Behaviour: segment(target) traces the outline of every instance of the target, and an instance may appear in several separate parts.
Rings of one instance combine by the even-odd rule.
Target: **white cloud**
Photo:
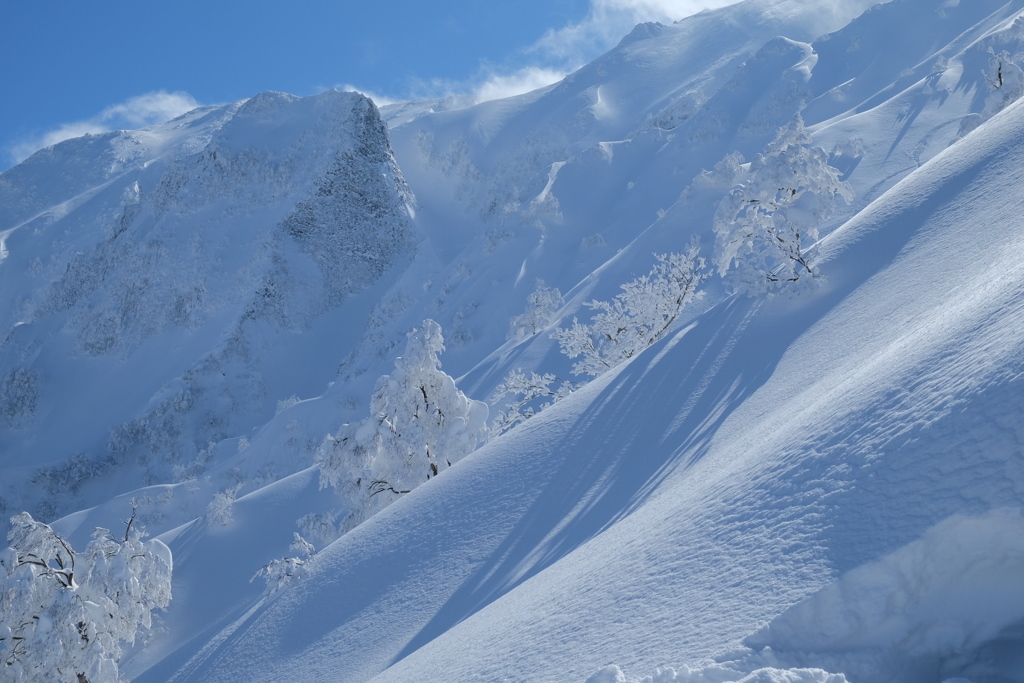
[[[135,128],[148,126],[168,121],[201,105],[189,93],[181,91],[169,93],[161,90],[134,97],[105,109],[99,116],[101,121],[113,123],[123,121]]]
[[[63,124],[43,134],[14,143],[8,150],[12,163],[19,163],[36,151],[71,138],[119,129],[136,129],[168,121],[201,105],[191,95],[184,91],[168,92],[162,90],[133,97],[123,102],[109,106],[95,116],[85,120]]]

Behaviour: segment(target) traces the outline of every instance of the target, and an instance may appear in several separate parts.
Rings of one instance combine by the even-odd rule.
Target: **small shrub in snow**
[[[202,458],[197,458],[184,465],[175,464],[172,468],[172,479],[175,483],[190,482],[196,482],[199,476],[203,474],[206,470],[206,461]]]
[[[237,492],[240,486],[236,486],[217,493],[213,497],[207,507],[206,516],[209,524],[213,526],[224,526],[228,524],[232,521],[232,507],[236,498]]]
[[[294,533],[294,539],[289,549],[302,555],[305,559],[298,557],[279,558],[273,560],[256,571],[250,579],[250,583],[257,578],[262,578],[266,583],[266,593],[271,595],[281,590],[294,580],[305,576],[315,556],[315,547],[297,533]]]
[[[28,513],[13,516],[8,537],[10,547],[0,553],[0,680],[22,683],[82,683],[120,680],[118,665],[122,642],[133,644],[138,635],[150,630],[152,609],[166,607],[171,599],[171,556],[166,546],[157,540],[142,542],[143,531],[129,519],[123,539],[114,539],[106,529],[97,529],[83,552],[79,553],[49,526],[33,519]]]
[[[996,53],[989,47],[990,57],[986,77],[991,90],[986,100],[983,117],[988,118],[1003,110],[1007,106],[1024,95],[1024,72],[1011,58],[1008,52],[1004,51]]]
[[[526,310],[521,314],[510,318],[510,326],[507,338],[511,340],[519,341],[536,334],[552,322],[557,311],[564,303],[560,291],[556,288],[549,288],[545,286],[543,281],[538,279],[535,290],[528,296]]]
[[[295,395],[293,395],[288,398],[280,400],[277,403],[275,414],[276,416],[301,402],[301,400]]]
[[[663,337],[677,320],[685,307],[704,296],[698,288],[707,277],[705,259],[699,255],[699,246],[695,238],[684,253],[656,254],[657,263],[650,273],[621,286],[623,292],[610,301],[590,301],[586,306],[597,311],[588,326],[574,318],[572,327],[556,329],[553,335],[569,358],[583,357],[573,365],[573,374],[588,374],[596,377],[637,354]]]
[[[829,154],[820,147],[812,146],[799,115],[791,124],[780,129],[776,137],[750,164],[745,181],[738,185],[719,205],[714,222],[716,237],[715,265],[735,291],[754,296],[807,285],[819,276],[818,268],[808,250],[818,237],[818,226],[835,212],[837,196],[848,202],[852,199],[852,188],[840,179],[840,172],[828,164]]]
[[[498,386],[495,390],[490,401],[492,406],[504,402],[504,407],[497,415],[492,425],[492,435],[497,436],[511,429],[519,423],[526,420],[572,392],[576,387],[571,383],[559,380],[552,374],[540,375],[534,372],[527,374],[518,369],[513,369]]]
[[[308,559],[313,557],[316,553],[315,547],[298,533],[293,532],[293,541],[288,548],[294,552],[302,554]]]
[[[294,579],[303,577],[307,570],[307,562],[299,558],[291,557],[287,558],[276,558],[256,571],[250,579],[250,582],[261,577],[266,583],[266,593],[271,595],[283,589]]]
[[[340,531],[337,524],[337,520],[339,515],[338,511],[332,510],[324,513],[311,513],[299,518],[296,522],[303,537],[311,539],[317,544],[323,547],[330,544],[340,536]]]
[[[473,451],[487,436],[487,405],[468,398],[456,388],[453,378],[440,370],[439,354],[444,348],[440,325],[431,320],[425,320],[421,327],[411,331],[404,354],[396,359],[394,372],[379,379],[371,399],[369,417],[359,422],[344,425],[335,436],[326,439],[315,457],[321,471],[321,486],[333,486],[344,498],[350,514],[344,524],[347,530],[439,473]]]
[[[474,302],[459,308],[453,317],[451,333],[448,338],[448,343],[457,348],[465,346],[473,342],[475,337],[472,329],[467,323],[467,319],[472,318],[477,306]]]

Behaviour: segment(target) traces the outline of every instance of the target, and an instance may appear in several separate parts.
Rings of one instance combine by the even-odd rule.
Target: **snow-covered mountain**
[[[367,316],[358,296],[414,256],[419,238],[410,217],[412,198],[389,148],[387,130],[372,102],[356,94],[331,92],[308,99],[268,92],[230,106],[196,111],[156,128],[75,139],[43,151],[2,175],[4,344],[1,356],[3,426],[0,430],[5,506],[51,517],[108,498],[112,478],[121,490],[191,476],[202,469],[222,440],[244,436],[273,416],[279,400],[322,392]]]
[[[668,25],[640,24],[612,50],[553,87],[460,109],[448,103],[406,103],[378,109],[362,95],[332,92],[304,99],[270,92],[141,131],[85,137],[44,150],[0,176],[0,377],[0,468],[7,514],[27,509],[55,528],[81,546],[94,526],[116,528],[132,508],[174,553],[173,600],[149,639],[122,660],[122,671],[138,681],[502,680],[685,681],[1024,681],[1024,401],[1024,232],[1017,230],[1024,163],[1024,0],[895,0],[882,4],[813,0],[750,0]],[[471,399],[487,400],[512,368],[570,378],[572,364],[549,333],[593,314],[585,302],[610,299],[655,264],[654,253],[682,251],[694,236],[717,268],[667,337],[474,452],[336,540],[346,506],[312,464],[325,435],[366,416],[377,377],[392,372],[409,331],[430,317],[444,329],[443,367]],[[722,201],[770,160],[777,132],[798,117],[853,197],[817,226],[821,239],[808,248],[823,276],[801,293],[746,297],[721,277]],[[275,592],[248,578],[289,549],[298,530],[318,547],[300,576]],[[532,329],[509,329],[541,282],[563,296]]]

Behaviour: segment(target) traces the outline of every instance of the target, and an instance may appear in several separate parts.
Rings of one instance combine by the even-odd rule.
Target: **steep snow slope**
[[[657,219],[701,169],[710,167],[736,148],[726,135],[708,150],[662,149],[687,136],[676,129],[701,110],[706,101],[729,84],[737,68],[778,34],[805,42],[843,25],[872,3],[791,2],[754,1],[699,14],[674,25],[644,24],[636,27],[617,47],[550,88],[469,108],[422,115],[405,124],[400,117],[391,134],[397,158],[417,196],[421,223],[439,252],[457,270],[469,271],[445,295],[454,302],[442,315],[444,329],[459,328],[469,357],[481,358],[504,341],[501,320],[518,313],[538,277],[566,292],[587,278]],[[613,292],[631,271],[647,270],[650,249],[646,247],[635,258],[611,269],[596,293]],[[759,138],[740,149],[748,155],[760,150],[778,125],[788,122],[800,104],[795,98],[764,127]],[[703,226],[682,229],[676,220],[659,247],[675,248]],[[747,101],[736,108],[739,115],[752,105]],[[765,76],[769,86],[776,74]]]
[[[1024,276],[1018,257],[1024,237],[1007,227],[1023,208],[1018,198],[1024,149],[1024,109],[1014,106],[906,179],[858,215],[829,241],[830,287],[807,301],[728,300],[699,317],[693,325],[474,455],[431,485],[422,487],[322,552],[311,575],[274,599],[263,601],[181,669],[179,680],[362,680],[379,673],[381,680],[579,680],[611,660],[640,675],[662,664],[695,663],[732,646],[797,600],[845,572],[912,542],[946,517],[1020,505],[1024,487],[1020,413]],[[918,634],[917,642],[881,631],[874,642],[821,645],[814,615],[801,623],[806,635],[762,636],[784,663],[847,665],[858,680],[926,681],[964,673],[951,667],[979,650],[957,651],[957,640]],[[163,680],[185,660],[177,655],[139,680]],[[942,607],[934,618],[970,630]],[[1023,623],[1024,612],[1017,610],[999,623]],[[873,646],[894,650],[880,665]]]
[[[1,507],[30,510],[45,518],[144,484],[196,476],[213,456],[212,443],[244,435],[273,416],[278,400],[322,392],[368,316],[367,303],[354,297],[412,256],[417,239],[409,214],[412,198],[391,155],[386,129],[373,104],[361,95],[331,92],[308,99],[269,92],[220,109],[200,110],[153,129],[77,139],[43,151],[0,177],[3,210],[2,311],[3,341],[0,350],[0,467],[4,471]],[[295,470],[286,466],[284,472],[262,471],[267,480]]]
[[[732,178],[701,175],[735,152],[750,160],[799,111],[855,189],[855,203],[823,229],[827,232],[957,139],[964,118],[982,112],[991,87],[984,81],[989,49],[1020,54],[1019,27],[1013,23],[1024,5],[991,0],[963,3],[903,0],[875,7],[835,33],[814,41],[812,14],[766,12],[762,3],[746,3],[698,15],[673,26],[639,26],[621,45],[556,86],[517,98],[419,117],[392,130],[396,155],[419,200],[418,218],[451,272],[430,311],[457,340],[447,362],[455,374],[467,373],[465,389],[485,396],[513,364],[567,372],[546,335],[539,335],[474,369],[472,365],[504,343],[504,320],[521,312],[538,278],[568,294],[563,316],[577,313],[585,300],[612,297],[620,285],[651,267],[651,252],[678,250],[695,233],[710,252],[712,216],[718,200],[731,188]],[[404,321],[405,330],[416,323],[416,309]],[[722,289],[713,281],[708,288],[718,297]],[[887,37],[898,29],[900,41]]]

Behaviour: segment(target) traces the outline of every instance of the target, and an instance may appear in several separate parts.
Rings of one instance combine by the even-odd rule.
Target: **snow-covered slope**
[[[610,661],[643,675],[660,665],[696,664],[737,644],[788,606],[851,569],[913,542],[952,514],[982,515],[995,508],[1020,506],[1024,490],[1020,412],[1024,278],[1019,261],[1023,235],[1007,227],[1023,208],[1012,189],[1021,186],[1024,109],[1015,107],[899,184],[836,234],[829,250],[830,286],[812,302],[726,300],[613,376],[605,377],[482,450],[430,486],[420,489],[323,551],[312,574],[277,598],[258,604],[213,648],[187,663],[182,680],[366,679],[579,680]],[[852,636],[831,631],[832,610],[805,610],[795,627],[759,637],[783,662],[848,671],[852,680],[923,681],[972,672],[954,668],[1000,637],[1023,646],[1013,630],[1024,618],[1018,586],[965,609],[957,603],[933,605],[928,616],[901,629],[855,621]],[[971,576],[967,586],[980,591],[1002,562],[1022,562],[1013,535],[979,551],[962,545],[971,561],[998,565]],[[881,577],[869,591],[845,593],[857,610],[868,599],[912,603],[900,578]],[[140,680],[162,680],[179,665],[173,664]]]
[[[672,26],[640,26],[613,51],[549,89],[476,107],[419,117],[392,130],[396,156],[417,196],[421,222],[452,273],[437,296],[434,315],[466,351],[450,361],[456,375],[470,371],[473,363],[504,342],[504,320],[521,312],[538,278],[570,295],[565,315],[575,313],[584,300],[613,297],[622,283],[650,268],[652,251],[678,251],[691,235],[700,235],[708,252],[713,244],[712,217],[718,200],[730,189],[731,178],[696,178],[736,151],[749,161],[798,111],[854,187],[856,202],[825,230],[840,223],[955,140],[965,117],[985,110],[987,50],[1020,52],[1018,29],[1013,23],[1021,4],[985,0],[970,3],[906,2],[882,4],[817,41],[821,17],[800,3],[747,3],[698,15]],[[467,387],[487,394],[512,362],[560,368],[545,334],[518,348],[495,373],[486,365],[466,377]],[[833,18],[832,29],[852,18],[859,8],[844,2],[848,14]],[[898,29],[900,41],[887,38]]]
[[[1022,553],[1024,327],[1021,214],[1024,114],[1014,80],[1024,49],[1024,0],[893,0],[885,4],[752,0],[669,25],[640,25],[616,48],[554,87],[460,110],[454,102],[405,104],[383,109],[391,135],[366,99],[341,92],[303,99],[271,93],[144,131],[67,142],[0,176],[3,301],[10,331],[0,351],[8,416],[0,448],[9,508],[45,500],[45,486],[72,486],[66,509],[102,502],[56,523],[78,543],[94,525],[116,527],[132,500],[175,555],[174,600],[148,645],[133,650],[123,668],[138,681],[577,680],[653,676],[659,681],[943,681],[1024,681]],[[442,361],[468,396],[485,400],[511,367],[568,375],[571,364],[546,332],[589,314],[584,301],[608,298],[655,262],[651,252],[678,251],[695,235],[712,254],[714,212],[752,157],[798,114],[853,191],[855,199],[820,228],[821,286],[797,297],[735,297],[717,276],[705,284],[707,295],[670,336],[484,447],[333,543],[327,532],[307,574],[273,595],[248,580],[260,566],[288,554],[294,532],[345,513],[308,460],[325,433],[364,415],[373,381],[390,370],[407,332],[428,316],[441,323],[448,347]],[[540,279],[565,293],[564,304],[538,335],[507,334]],[[84,483],[75,468],[48,467],[79,452],[103,466]]]

